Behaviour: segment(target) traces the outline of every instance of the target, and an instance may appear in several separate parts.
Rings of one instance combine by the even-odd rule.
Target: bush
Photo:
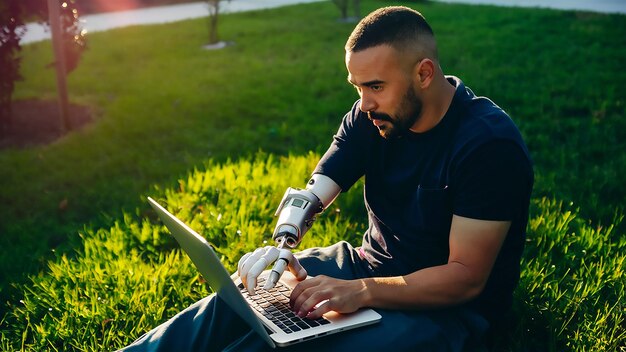
[[[11,99],[16,81],[22,79],[19,73],[20,63],[19,51],[21,51],[20,40],[25,32],[24,23],[26,19],[36,19],[43,22],[48,21],[47,1],[23,0],[5,0],[0,7],[0,135],[7,129],[11,122],[12,111],[11,106]],[[85,34],[79,25],[78,14],[75,4],[75,0],[58,0],[61,11],[62,40],[65,53],[67,75],[77,67],[82,53],[86,47]]]

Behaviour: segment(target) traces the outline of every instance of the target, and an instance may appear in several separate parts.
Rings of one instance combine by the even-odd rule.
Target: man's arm
[[[447,264],[423,269],[404,276],[371,278],[354,280],[342,280],[321,276],[300,283],[294,290],[291,297],[292,309],[301,316],[309,314],[309,318],[316,318],[331,310],[343,313],[353,312],[362,307],[373,307],[395,309],[424,309],[455,305],[471,300],[482,292],[511,223],[510,221],[491,221],[474,219],[453,215],[449,242],[450,252]]]

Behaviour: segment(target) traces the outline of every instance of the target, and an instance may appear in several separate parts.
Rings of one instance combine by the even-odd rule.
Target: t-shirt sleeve
[[[506,221],[512,221],[523,213],[522,208],[526,206],[532,187],[532,169],[529,161],[520,147],[511,141],[497,140],[484,144],[476,149],[462,161],[454,172],[453,197],[453,213],[460,216],[483,220]]]
[[[373,125],[365,118],[358,108],[359,102],[357,101],[353,106],[350,112],[345,115],[339,128],[330,146],[318,163],[313,173],[317,173],[325,175],[334,180],[341,188],[345,192],[364,174],[366,160],[368,153],[368,147]]]

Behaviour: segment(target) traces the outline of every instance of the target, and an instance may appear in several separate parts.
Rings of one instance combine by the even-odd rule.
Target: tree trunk
[[[218,30],[219,0],[209,0],[207,2],[209,9],[209,44],[214,44],[219,41]]]
[[[15,86],[15,82],[22,79],[19,73],[21,57],[18,54],[21,49],[20,40],[24,33],[24,25],[20,17],[20,6],[18,1],[23,0],[10,0],[2,8],[3,13],[0,16],[0,57],[0,136],[10,129],[12,122],[12,96]]]
[[[361,18],[360,11],[360,0],[353,0],[353,5],[354,15],[357,20]]]
[[[349,0],[332,0],[339,9],[341,13],[341,18],[345,20],[346,19],[348,18],[348,6]]]
[[[56,72],[58,95],[59,93],[59,101],[61,134],[63,134],[69,129],[68,104],[68,96],[66,80],[66,72],[63,42],[59,4],[58,0],[48,0],[49,21],[52,35],[52,42],[54,50]]]

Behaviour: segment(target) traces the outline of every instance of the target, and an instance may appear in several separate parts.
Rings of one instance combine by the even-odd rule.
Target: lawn
[[[2,350],[110,350],[122,346],[210,291],[149,209],[144,197],[155,196],[216,246],[232,270],[240,255],[270,239],[274,209],[287,186],[302,186],[357,93],[345,82],[342,45],[354,25],[338,22],[339,11],[329,2],[223,16],[220,36],[237,44],[220,51],[200,50],[208,36],[205,18],[164,25],[134,27],[90,34],[88,51],[69,81],[72,101],[92,107],[96,121],[51,145],[0,151],[0,279]],[[620,84],[626,77],[621,67],[626,51],[626,17],[616,15],[425,3],[411,5],[426,14],[438,37],[444,72],[461,77],[477,94],[486,95],[507,110],[522,131],[536,164],[536,179],[523,272],[511,325],[502,331],[496,344],[506,350],[592,351],[626,348],[624,276],[626,247],[622,214],[626,191],[619,180],[626,171],[626,127],[624,98]],[[343,238],[356,244],[365,226],[360,191],[357,185],[317,222],[303,246],[324,245]],[[49,43],[37,43],[23,49],[23,81],[18,84],[14,99],[55,98],[54,73],[44,67],[52,60]],[[366,0],[362,5],[364,14],[382,3]]]

